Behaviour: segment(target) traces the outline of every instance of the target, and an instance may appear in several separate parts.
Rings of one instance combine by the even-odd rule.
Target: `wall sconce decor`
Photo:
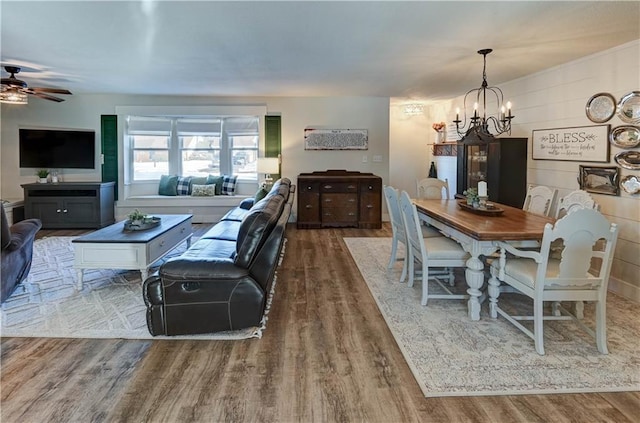
[[[424,106],[421,104],[408,104],[404,106],[404,114],[408,116],[413,116],[422,115],[424,110]]]

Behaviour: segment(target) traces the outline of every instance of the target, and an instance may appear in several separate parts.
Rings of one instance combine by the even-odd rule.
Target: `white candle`
[[[481,197],[487,197],[487,184],[485,181],[481,181],[479,182],[478,183],[478,196]]]

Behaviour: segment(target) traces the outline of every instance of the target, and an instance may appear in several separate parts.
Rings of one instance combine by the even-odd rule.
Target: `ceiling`
[[[75,93],[105,93],[218,96],[374,96],[434,99],[454,97],[480,85],[482,73],[482,57],[476,53],[480,48],[494,48],[486,60],[489,85],[496,85],[640,38],[640,1],[494,2],[471,1],[375,2],[256,2],[180,1],[38,2],[0,1],[2,65],[16,65],[24,68],[18,76],[31,86],[64,87]]]

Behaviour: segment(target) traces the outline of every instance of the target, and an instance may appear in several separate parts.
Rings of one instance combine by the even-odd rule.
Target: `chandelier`
[[[492,87],[488,86],[486,74],[486,57],[493,49],[482,49],[477,52],[482,55],[484,60],[482,84],[480,88],[470,90],[465,94],[464,101],[463,120],[460,120],[460,109],[456,108],[456,119],[453,121],[456,125],[457,134],[463,137],[474,137],[480,140],[488,140],[495,137],[490,131],[490,129],[497,135],[511,132],[511,121],[513,117],[511,109],[511,103],[507,101],[505,109],[502,91],[497,87]],[[488,113],[487,106],[487,96],[489,96],[489,101],[493,102],[495,96],[496,109],[496,113]],[[467,119],[467,107],[474,98],[473,111],[473,115]],[[478,110],[480,105],[482,108],[481,112]]]

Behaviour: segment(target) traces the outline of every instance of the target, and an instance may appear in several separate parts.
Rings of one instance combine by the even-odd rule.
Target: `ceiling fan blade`
[[[61,102],[65,101],[64,99],[49,95],[44,93],[36,92],[30,92],[29,94],[36,96],[40,98],[49,100],[57,102]]]
[[[73,94],[69,91],[70,90],[54,88],[38,87],[29,88],[35,92],[44,93],[64,94],[69,95]]]

